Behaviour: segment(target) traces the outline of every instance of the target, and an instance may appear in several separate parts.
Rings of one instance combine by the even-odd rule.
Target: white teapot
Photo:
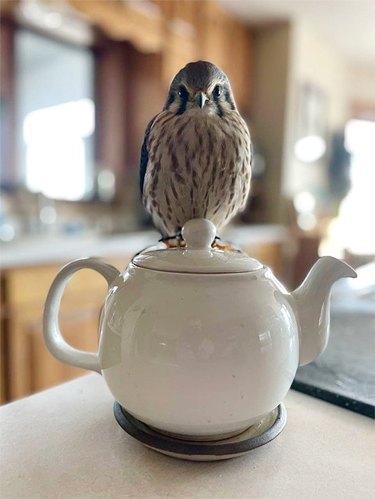
[[[266,266],[243,254],[212,249],[211,244],[215,237],[215,226],[205,218],[188,221],[183,230],[186,248],[146,250],[135,256],[124,273],[96,258],[78,259],[64,267],[53,282],[45,304],[44,325],[45,341],[52,354],[62,362],[101,373],[114,397],[128,412],[139,420],[159,430],[193,439],[213,439],[242,431],[262,418],[282,402],[292,383],[298,366],[312,362],[324,349],[328,340],[329,312],[329,297],[332,284],[341,277],[356,277],[355,271],[345,263],[332,257],[324,257],[318,260],[301,286],[289,294]],[[60,301],[66,284],[72,274],[82,268],[95,269],[107,280],[109,288],[101,317],[98,354],[78,351],[66,343],[59,330],[58,315]]]

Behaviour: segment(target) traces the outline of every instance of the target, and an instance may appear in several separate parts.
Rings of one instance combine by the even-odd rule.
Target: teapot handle
[[[86,352],[74,348],[65,341],[59,328],[58,320],[58,316],[61,300],[67,283],[73,274],[83,268],[95,270],[99,273],[106,279],[109,289],[115,279],[121,273],[113,266],[98,258],[81,258],[73,261],[62,268],[55,278],[48,293],[44,309],[43,326],[45,342],[49,350],[58,360],[71,365],[101,373],[101,369],[97,353]]]

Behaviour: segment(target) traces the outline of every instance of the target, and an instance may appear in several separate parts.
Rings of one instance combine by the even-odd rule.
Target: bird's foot
[[[182,248],[186,247],[186,243],[183,239],[181,233],[179,233],[173,236],[167,236],[160,239],[159,241],[164,243],[168,249],[171,249]]]
[[[167,249],[177,249],[186,247],[186,242],[182,237],[181,232],[173,236],[167,236],[160,239],[159,241],[164,243]],[[222,242],[220,237],[216,236],[211,246],[212,248],[223,251],[228,252],[240,252],[242,251],[233,246],[229,243]]]
[[[216,236],[214,241],[212,244],[212,248],[223,251],[228,252],[235,252],[237,253],[242,251],[233,246],[229,243],[221,242],[221,238],[217,236]]]

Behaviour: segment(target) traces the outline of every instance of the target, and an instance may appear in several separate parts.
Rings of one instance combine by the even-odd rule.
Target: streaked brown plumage
[[[141,158],[141,187],[143,203],[150,214],[156,227],[160,229],[164,236],[172,236],[179,232],[184,223],[192,218],[209,218],[219,230],[240,210],[244,208],[250,187],[251,171],[251,145],[250,136],[246,124],[237,111],[228,79],[224,73],[210,62],[199,61],[189,64],[178,73],[172,82],[164,109],[150,123],[146,131]]]

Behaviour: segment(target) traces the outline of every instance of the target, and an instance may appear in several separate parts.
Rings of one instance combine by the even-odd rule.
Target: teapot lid
[[[146,269],[171,272],[202,274],[233,273],[241,273],[254,271],[263,268],[262,264],[242,253],[225,251],[210,247],[216,236],[216,229],[213,223],[206,219],[192,219],[185,224],[182,230],[182,234],[187,246],[183,248],[164,249],[152,248],[144,251],[135,256],[132,261],[134,265]]]

